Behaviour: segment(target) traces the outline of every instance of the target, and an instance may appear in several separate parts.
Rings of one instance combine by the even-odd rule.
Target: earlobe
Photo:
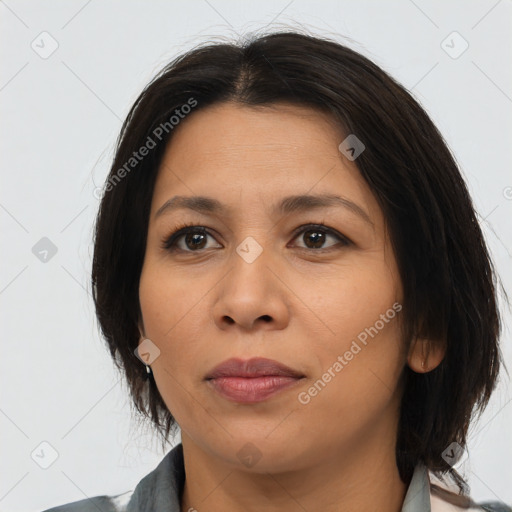
[[[426,373],[436,368],[442,361],[445,355],[445,346],[443,343],[422,338],[417,338],[411,345],[407,360],[408,366],[414,371],[418,373]]]

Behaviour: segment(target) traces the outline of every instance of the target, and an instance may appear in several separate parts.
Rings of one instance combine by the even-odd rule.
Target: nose
[[[245,259],[234,250],[229,262],[230,270],[215,289],[217,294],[213,310],[216,325],[222,330],[237,329],[244,331],[263,330],[277,330],[284,329],[289,321],[289,290],[279,275],[279,270],[276,265],[267,254],[265,250],[254,260]]]

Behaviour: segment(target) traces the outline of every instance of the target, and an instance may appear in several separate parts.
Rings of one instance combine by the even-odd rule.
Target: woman
[[[476,504],[456,467],[462,460],[473,410],[484,410],[497,382],[501,360],[494,270],[465,184],[449,150],[427,114],[405,89],[369,60],[334,41],[290,32],[266,35],[245,44],[213,44],[197,48],[173,61],[140,94],[124,123],[96,222],[92,280],[97,315],[112,357],[126,377],[136,408],[153,422],[164,443],[173,429],[181,428],[181,441],[135,489],[118,496],[100,496],[51,509],[56,511],[191,511],[294,510],[412,512],[436,510],[512,510],[503,503]]]

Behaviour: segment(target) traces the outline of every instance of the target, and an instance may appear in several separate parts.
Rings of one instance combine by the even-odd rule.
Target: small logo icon
[[[255,261],[260,254],[262,253],[263,249],[253,237],[249,236],[241,243],[237,246],[236,251],[247,263],[251,263]]]
[[[150,339],[146,338],[141,342],[135,350],[134,353],[136,356],[143,364],[148,365],[152,364],[160,354],[160,350]]]
[[[354,134],[350,134],[347,138],[342,141],[338,148],[340,152],[344,154],[350,161],[356,160],[361,153],[365,150],[365,146],[359,138]]]
[[[248,467],[252,467],[261,459],[262,455],[261,451],[252,443],[248,442],[237,452],[237,456],[241,463]]]
[[[453,442],[442,452],[442,457],[449,465],[453,467],[462,465],[467,459],[467,453],[457,442]]]
[[[31,457],[42,469],[46,469],[50,467],[57,459],[59,455],[56,449],[47,441],[43,441],[31,452]]]
[[[58,49],[59,45],[56,39],[52,35],[45,31],[43,31],[31,42],[31,46],[34,51],[43,59],[47,59]]]
[[[469,43],[463,38],[461,34],[456,31],[452,31],[441,43],[441,48],[453,59],[457,59],[469,48]]]
[[[42,237],[32,248],[32,252],[41,262],[46,263],[57,253],[57,248],[50,239],[46,237]]]

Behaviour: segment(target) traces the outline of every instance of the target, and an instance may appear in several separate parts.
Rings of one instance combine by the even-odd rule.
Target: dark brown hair
[[[346,134],[356,134],[367,149],[354,161],[381,207],[389,231],[403,286],[403,341],[405,350],[416,336],[446,345],[446,354],[438,368],[420,375],[405,365],[400,382],[403,390],[397,438],[396,460],[402,480],[409,483],[415,465],[420,461],[441,477],[448,471],[465,494],[468,486],[441,455],[453,441],[465,448],[468,428],[476,411],[483,412],[495,387],[502,359],[498,343],[501,327],[496,294],[496,275],[468,191],[457,165],[441,134],[418,102],[400,84],[367,58],[336,41],[290,31],[261,35],[243,43],[212,43],[198,47],[173,60],[148,84],[136,100],[122,126],[112,166],[96,221],[92,281],[97,318],[112,357],[126,378],[137,411],[154,423],[164,444],[176,422],[162,400],[153,378],[144,381],[144,367],[134,353],[140,337],[138,326],[141,317],[138,289],[145,250],[150,208],[154,184],[165,147],[177,126],[170,117],[228,101],[257,108],[287,102],[327,112]],[[135,152],[151,140],[158,143],[131,170],[125,166]],[[194,102],[194,109],[183,109]]]

